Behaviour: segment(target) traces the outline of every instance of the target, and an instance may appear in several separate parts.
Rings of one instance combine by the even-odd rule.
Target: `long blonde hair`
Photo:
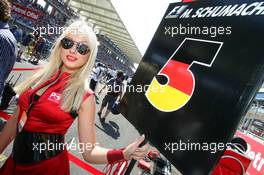
[[[61,108],[65,111],[68,112],[72,110],[78,110],[82,102],[84,93],[88,88],[87,84],[88,78],[94,64],[97,53],[97,38],[92,28],[88,26],[84,21],[78,21],[73,23],[66,28],[54,44],[49,58],[50,60],[48,64],[42,69],[22,83],[15,88],[15,90],[19,95],[31,87],[34,88],[42,84],[52,77],[55,73],[59,71],[63,63],[60,57],[61,44],[61,40],[65,37],[71,32],[77,32],[81,34],[87,39],[90,52],[88,60],[79,70],[72,73],[63,91],[62,96]]]

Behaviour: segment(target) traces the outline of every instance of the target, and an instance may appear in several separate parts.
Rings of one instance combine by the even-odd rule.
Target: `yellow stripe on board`
[[[145,95],[151,104],[156,108],[161,111],[169,112],[172,111],[179,109],[189,101],[190,97],[190,96],[168,85],[164,86],[165,85],[160,85],[158,81],[154,78]]]

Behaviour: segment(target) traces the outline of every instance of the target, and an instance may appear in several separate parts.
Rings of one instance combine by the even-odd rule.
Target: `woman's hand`
[[[132,143],[127,146],[123,151],[124,158],[127,160],[136,159],[134,160],[139,160],[144,158],[147,154],[147,153],[149,146],[148,144],[143,145],[145,146],[139,147],[139,145],[144,141],[145,137],[144,135],[143,135],[138,138]]]

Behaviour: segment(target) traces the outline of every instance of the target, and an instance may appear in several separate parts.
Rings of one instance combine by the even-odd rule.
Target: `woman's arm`
[[[19,111],[19,106],[17,106],[17,108],[12,116],[7,122],[4,127],[1,133],[0,134],[0,155],[4,150],[14,138],[16,136],[17,128],[17,122]]]
[[[83,154],[83,158],[88,162],[92,163],[103,164],[108,163],[109,154],[108,154],[111,149],[108,149],[100,147],[95,145],[96,143],[96,137],[94,125],[95,115],[95,101],[94,96],[89,96],[83,103],[79,111],[78,124],[79,141],[85,145],[86,144],[91,144],[95,146],[92,149],[88,150],[84,150]],[[127,160],[134,159],[138,160],[143,158],[146,154],[147,153],[148,145],[144,145],[143,147],[139,148],[140,142],[141,144],[144,140],[144,136],[140,136],[137,140],[130,144],[124,149],[122,151],[123,157]]]
[[[89,96],[83,103],[79,111],[78,122],[78,126],[79,142],[86,145],[87,144],[91,145],[89,144],[95,145],[89,150],[84,150],[83,154],[83,158],[88,162],[95,163],[106,163],[107,159],[105,155],[107,154],[108,149],[98,148],[95,146],[96,142],[95,130],[94,126],[95,114],[95,103],[94,96]]]

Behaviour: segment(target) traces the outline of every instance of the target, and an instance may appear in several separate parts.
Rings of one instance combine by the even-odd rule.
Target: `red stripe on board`
[[[186,94],[187,95],[191,95],[194,87],[194,81],[191,73],[188,69],[190,65],[184,63],[171,59],[162,70],[161,73],[165,74],[166,75],[170,78],[168,84],[168,85],[175,89],[176,89]]]
[[[94,175],[105,175],[105,174],[89,165],[83,161],[79,159],[70,153],[68,153],[69,160],[71,161],[78,166],[85,170]]]
[[[41,67],[37,67],[35,68],[13,68],[12,71],[32,71],[37,70],[43,68]]]
[[[0,118],[2,118],[6,120],[10,120],[8,119],[12,116],[6,113],[7,112],[0,111]]]

